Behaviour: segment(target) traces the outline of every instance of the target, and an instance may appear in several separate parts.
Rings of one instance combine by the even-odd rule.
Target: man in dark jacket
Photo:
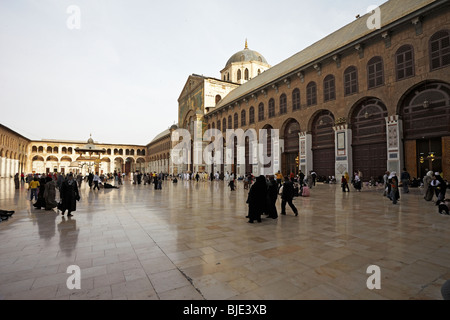
[[[281,199],[282,197],[282,215],[286,215],[286,203],[289,204],[289,205],[295,214],[295,216],[298,216],[298,211],[294,204],[293,205],[294,192],[294,188],[293,184],[289,179],[288,177],[285,177],[285,182],[283,185],[283,189]]]

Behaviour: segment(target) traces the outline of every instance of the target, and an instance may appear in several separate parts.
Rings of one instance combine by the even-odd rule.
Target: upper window
[[[312,106],[317,104],[317,94],[316,83],[314,82],[310,82],[307,87],[307,106]]]
[[[293,107],[293,111],[298,110],[301,108],[300,99],[300,91],[297,87],[293,92],[292,95]]]
[[[269,118],[271,118],[275,117],[275,102],[273,98],[269,100],[268,107]]]
[[[280,97],[280,114],[286,114],[287,112],[287,98],[286,94],[282,94]]]
[[[249,113],[249,124],[251,124],[255,123],[255,111],[253,105],[251,108],[250,106]]]
[[[237,129],[239,125],[238,120],[238,113],[235,113],[234,116],[234,129]]]
[[[247,111],[243,110],[241,112],[241,126],[246,126],[246,112]]]
[[[397,80],[400,80],[414,76],[414,54],[413,47],[409,45],[404,45],[398,49],[395,56],[396,58],[396,76]]]
[[[230,114],[228,117],[228,129],[232,129],[232,124],[233,126],[232,121],[232,117]]]
[[[249,80],[249,71],[246,67],[244,74],[244,76],[245,80]]]
[[[369,89],[378,87],[384,85],[384,72],[383,61],[381,57],[377,56],[369,60],[367,67],[368,79],[368,87]]]
[[[260,103],[258,107],[258,121],[263,121],[265,119],[264,116],[264,104],[262,103]]]
[[[241,74],[241,70],[238,70],[237,73],[237,79],[238,81],[241,80],[242,76]]]
[[[450,65],[450,31],[444,30],[436,33],[431,37],[430,42],[430,58],[431,70],[438,69]]]
[[[344,73],[344,88],[345,96],[357,93],[358,91],[358,78],[357,71],[356,67],[352,66],[346,69]]]
[[[221,123],[219,119],[217,122],[217,128],[220,132],[221,128]]]
[[[324,80],[324,100],[325,102],[334,100],[336,99],[335,84],[335,77],[332,75],[328,75]]]

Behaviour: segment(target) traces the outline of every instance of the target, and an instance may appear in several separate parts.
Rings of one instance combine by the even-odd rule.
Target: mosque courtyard
[[[265,218],[262,223],[247,224],[247,192],[240,181],[236,191],[231,191],[224,182],[164,182],[162,190],[154,190],[153,185],[134,185],[127,181],[118,189],[90,190],[84,182],[81,188],[81,198],[73,217],[69,218],[54,211],[36,210],[26,198],[27,191],[23,186],[16,191],[13,179],[0,179],[0,209],[16,211],[12,218],[0,224],[0,300],[70,300],[74,299],[129,300],[387,300],[442,300],[441,287],[450,277],[450,216],[440,215],[434,203],[426,202],[420,189],[411,189],[410,194],[402,194],[397,206],[383,196],[380,189],[364,187],[362,192],[343,193],[338,185],[316,184],[309,198],[295,198],[294,203],[300,211],[296,218],[288,206],[286,215],[274,220]],[[68,287],[68,266],[80,267],[80,289]],[[372,273],[368,271],[369,265],[379,267],[379,289],[367,286]],[[277,200],[277,207],[280,214],[281,201]]]

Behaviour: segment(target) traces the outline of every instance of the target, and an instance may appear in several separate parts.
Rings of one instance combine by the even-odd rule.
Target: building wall
[[[239,127],[245,130],[252,128],[258,130],[268,126],[279,129],[281,139],[283,139],[285,125],[291,119],[295,119],[300,125],[301,131],[307,135],[311,133],[315,118],[322,110],[328,110],[333,114],[337,124],[351,126],[352,113],[361,101],[370,98],[380,99],[385,105],[389,116],[398,116],[403,96],[425,81],[440,81],[450,84],[450,70],[448,66],[438,70],[430,71],[430,63],[429,44],[430,38],[435,32],[446,29],[450,29],[450,15],[449,10],[445,9],[424,19],[421,33],[416,33],[416,27],[410,22],[392,31],[389,41],[380,36],[364,42],[364,51],[362,57],[358,51],[352,48],[342,52],[339,65],[332,59],[322,60],[320,71],[312,68],[306,69],[303,80],[297,76],[291,77],[288,82],[284,82],[282,78],[274,79],[275,87],[269,86],[256,89],[254,96],[242,96],[221,110],[214,110],[206,115],[205,120],[210,126],[214,122],[222,121],[237,112],[239,120]],[[395,70],[395,53],[401,46],[407,44],[412,45],[414,49],[415,77],[397,81]],[[368,89],[367,70],[367,64],[374,56],[382,56],[384,68],[384,85],[373,89]],[[344,96],[344,71],[350,66],[355,66],[358,71],[358,92],[348,96]],[[324,78],[330,74],[335,76],[336,100],[324,102]],[[317,87],[317,105],[307,106],[307,85],[311,82],[315,82]],[[292,110],[292,93],[295,88],[300,89],[301,109],[296,111]],[[288,111],[285,115],[279,113],[279,99],[282,94],[286,94]],[[269,119],[268,108],[268,102],[272,97],[275,101],[276,116]],[[258,121],[258,107],[260,103],[264,103],[264,121]],[[253,106],[255,110],[255,124],[248,124],[249,110]],[[445,175],[449,178],[450,169],[446,155],[443,161]],[[246,110],[247,126],[241,126],[241,110]],[[399,171],[405,160],[399,159],[401,164],[397,163],[392,167]],[[407,154],[412,152],[406,144]],[[311,152],[311,145],[309,145],[306,152]],[[260,92],[265,89],[265,93]]]

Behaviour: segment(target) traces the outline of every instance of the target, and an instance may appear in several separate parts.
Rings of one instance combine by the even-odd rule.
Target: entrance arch
[[[401,100],[399,104],[399,113],[403,120],[404,151],[405,153],[405,165],[410,174],[419,178],[423,178],[428,171],[448,173],[449,168],[444,168],[446,159],[450,158],[450,154],[445,154],[444,140],[450,141],[450,85],[445,83],[437,82],[426,82],[418,85],[409,90]]]
[[[335,175],[335,133],[333,127],[335,123],[334,115],[329,110],[323,110],[316,115],[312,123],[312,141],[313,163],[313,168],[317,175],[326,177]]]
[[[353,138],[352,142],[353,160],[353,165],[354,171],[361,171],[363,180],[367,181],[372,177],[377,178],[384,175],[387,168],[387,148],[386,125],[386,118],[388,115],[387,109],[383,102],[377,98],[366,98],[357,104],[352,113],[351,118],[351,125]]]

